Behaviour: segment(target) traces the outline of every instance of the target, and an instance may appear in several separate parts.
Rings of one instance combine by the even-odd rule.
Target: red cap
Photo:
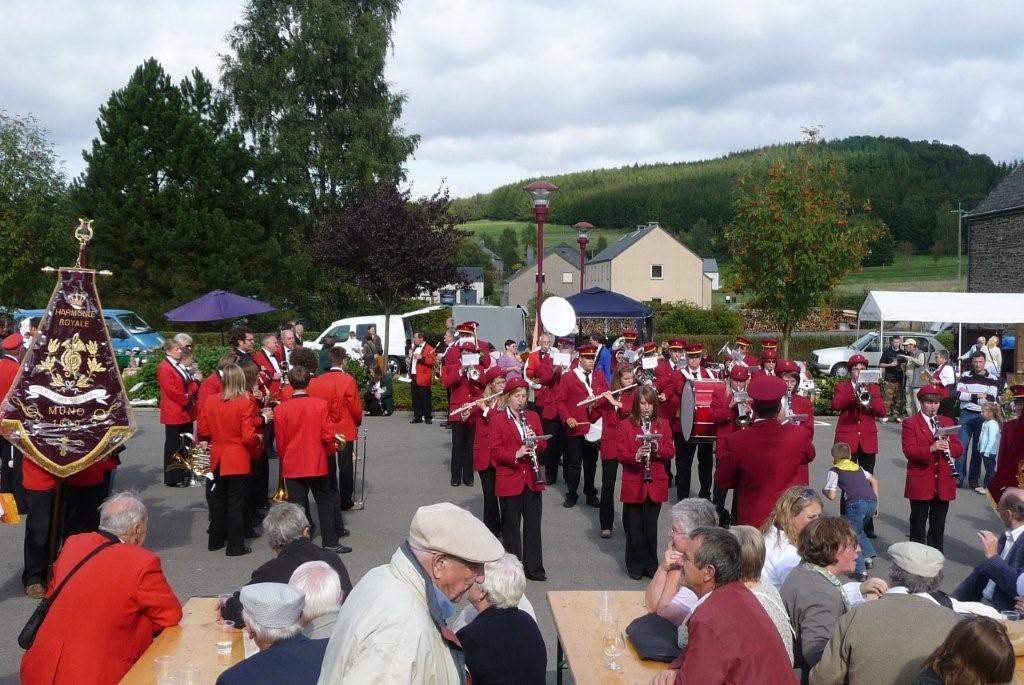
[[[751,342],[747,337],[737,336],[736,341],[737,345],[751,346]]]
[[[642,349],[643,355],[652,354],[657,352],[657,344],[652,341],[648,341],[643,344]]]
[[[460,354],[473,354],[479,352],[479,348],[476,343],[471,342],[459,346]]]
[[[508,380],[502,393],[507,395],[521,388],[528,388],[528,383],[523,379],[518,377]]]
[[[775,349],[771,348],[762,349],[761,358],[762,362],[767,361],[778,361],[779,357],[778,353]]]
[[[623,332],[622,337],[628,340],[632,341],[637,339],[638,335],[636,329],[628,329]]]
[[[759,374],[752,379],[748,387],[747,391],[750,397],[756,402],[770,403],[779,401],[786,393],[788,389],[786,382],[781,378],[764,374]]]
[[[597,352],[597,346],[591,344],[587,344],[581,346],[576,349],[580,357],[592,357],[596,356]]]
[[[762,339],[761,344],[762,350],[777,350],[778,346],[778,342],[773,339]]]
[[[732,367],[729,373],[729,379],[737,381],[746,381],[751,377],[747,367],[737,365]]]
[[[485,385],[490,383],[497,378],[505,376],[508,370],[507,368],[494,365],[492,365],[485,370],[483,377],[483,381]]]
[[[458,333],[463,334],[474,334],[478,326],[478,322],[472,321],[466,321],[456,325],[456,329]]]
[[[776,365],[776,373],[781,375],[788,374],[800,374],[800,367],[795,361],[787,359],[780,359]]]
[[[867,359],[864,355],[858,353],[851,356],[847,364],[851,367],[862,363],[866,367],[869,363]]]
[[[14,333],[5,337],[2,342],[2,350],[15,350],[22,346],[24,339],[21,333]]]
[[[1014,385],[1010,387],[1010,389],[1012,395],[1012,399],[1017,400],[1024,400],[1024,385]]]
[[[564,337],[559,337],[556,341],[556,346],[561,347],[569,347],[573,346],[573,342],[570,338]]]
[[[948,396],[948,391],[944,386],[937,384],[932,384],[921,387],[918,391],[917,396],[918,400],[924,400],[925,396],[931,395],[936,396],[941,400]]]
[[[686,342],[683,338],[675,337],[668,340],[668,346],[670,350],[683,350],[686,346]]]
[[[691,356],[698,356],[704,354],[704,348],[703,344],[697,343],[695,344],[690,344],[685,347],[686,355]]]

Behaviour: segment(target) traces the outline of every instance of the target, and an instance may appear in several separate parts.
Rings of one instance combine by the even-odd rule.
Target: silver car
[[[814,350],[811,354],[809,361],[813,369],[819,373],[842,377],[848,376],[848,359],[856,353],[864,355],[868,360],[870,367],[877,367],[883,350],[889,347],[891,338],[897,335],[904,339],[910,337],[916,341],[918,350],[925,353],[929,365],[934,364],[934,356],[936,352],[946,350],[945,346],[932,335],[923,332],[885,331],[883,345],[879,345],[879,331],[873,331],[865,333],[849,346],[832,347]]]

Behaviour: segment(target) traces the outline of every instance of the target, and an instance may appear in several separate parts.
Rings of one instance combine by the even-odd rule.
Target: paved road
[[[384,564],[406,535],[413,512],[422,504],[448,500],[482,514],[480,486],[451,488],[447,471],[450,433],[437,425],[410,425],[402,414],[391,417],[367,419],[365,427],[369,437],[369,466],[366,484],[366,510],[346,515],[353,535],[346,540],[355,550],[343,558],[354,581],[375,565]],[[159,468],[163,432],[154,411],[139,411],[140,431],[129,447],[117,476],[116,489],[131,489],[142,496],[150,511],[148,546],[161,555],[167,576],[182,601],[193,595],[213,595],[235,589],[247,580],[252,568],[271,556],[263,540],[254,541],[254,554],[235,559],[205,550],[206,509],[201,489],[170,489],[163,487]],[[645,583],[629,579],[624,570],[621,526],[610,540],[600,540],[596,509],[581,506],[568,510],[561,508],[561,483],[545,494],[544,523],[545,565],[549,580],[545,583],[529,582],[527,593],[536,608],[548,650],[549,670],[554,661],[556,634],[544,594],[547,590],[592,589],[642,589]],[[20,581],[23,527],[0,525],[0,676],[0,685],[15,685],[21,652],[15,638],[35,603],[23,596]],[[945,590],[951,591],[981,557],[975,531],[981,528],[1000,531],[1000,523],[985,497],[963,489],[951,509],[947,526]],[[881,451],[877,466],[882,488],[881,516],[877,527],[880,558],[889,544],[905,540],[910,507],[902,497],[904,462],[899,446],[899,425],[879,424]],[[820,488],[829,465],[827,456],[833,437],[834,418],[818,426],[815,440],[819,457],[812,466],[813,483]],[[882,560],[874,573],[885,576],[888,564]],[[670,522],[664,509],[660,520],[666,530]],[[837,513],[837,504],[826,502],[826,511]]]

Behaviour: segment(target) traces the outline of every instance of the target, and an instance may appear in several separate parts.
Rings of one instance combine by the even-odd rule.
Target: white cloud
[[[394,88],[409,96],[401,125],[424,138],[409,166],[416,192],[428,193],[445,179],[455,195],[469,194],[529,176],[638,162],[694,159],[796,138],[802,125],[824,124],[826,137],[877,133],[948,142],[1003,160],[1024,157],[1024,49],[1020,42],[1024,18],[1016,3],[1001,1],[972,6],[946,1],[865,2],[815,1],[628,2],[624,0],[407,0],[397,22],[387,74]],[[27,0],[8,0],[0,5],[0,61],[16,67],[0,71],[0,106],[14,113],[33,112],[43,123],[72,174],[82,170],[80,152],[94,136],[97,109],[146,57],[156,56],[176,80],[196,66],[215,78],[226,34],[241,15],[243,0],[208,2],[189,0],[153,5],[108,0],[48,2],[45,12]]]

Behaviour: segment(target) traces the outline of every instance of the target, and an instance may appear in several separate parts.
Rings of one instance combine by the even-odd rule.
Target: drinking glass
[[[598,596],[598,607],[597,611],[599,622],[605,622],[611,620],[613,617],[613,594],[609,591],[602,591]]]
[[[177,671],[177,661],[175,657],[170,655],[162,655],[154,658],[154,662],[155,678],[157,685],[175,685],[176,680],[175,678]]]
[[[182,667],[179,672],[180,685],[201,685],[201,670],[198,665],[189,663]]]
[[[1005,610],[1000,612],[1004,619],[1008,621],[1016,621],[1020,620],[1020,612],[1013,610]]]
[[[624,653],[625,645],[623,636],[614,622],[605,623],[603,636],[604,646],[603,653],[607,659],[606,666],[609,670],[616,671],[622,670],[622,665],[616,660]]]
[[[218,620],[216,627],[216,641],[217,653],[220,655],[230,655],[232,651],[235,629],[233,623],[227,620]]]

